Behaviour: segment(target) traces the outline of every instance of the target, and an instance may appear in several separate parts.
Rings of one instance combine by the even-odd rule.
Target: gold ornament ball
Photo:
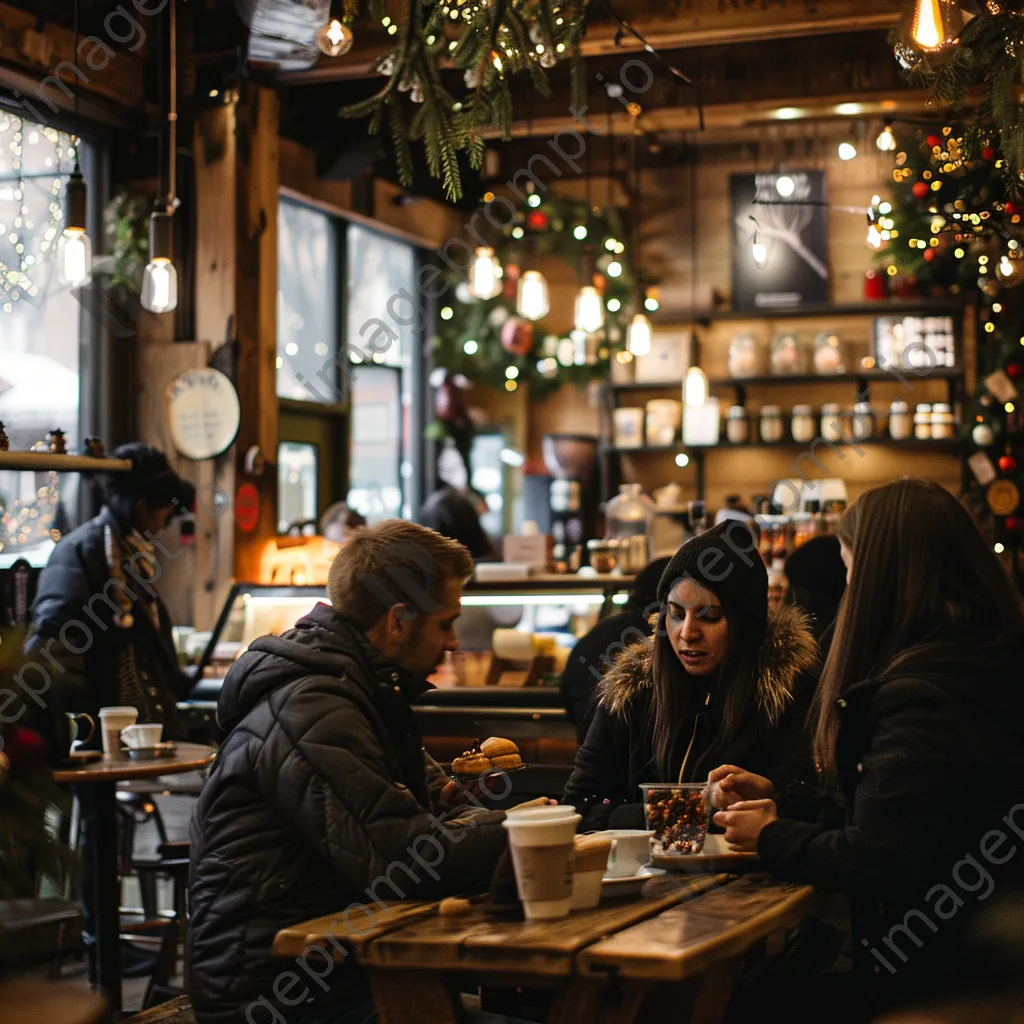
[[[337,19],[333,19],[317,32],[317,45],[321,52],[329,57],[337,57],[342,56],[350,51],[354,43],[354,35],[350,28]]]

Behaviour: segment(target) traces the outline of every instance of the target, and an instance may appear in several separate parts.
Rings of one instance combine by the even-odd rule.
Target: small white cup
[[[159,723],[153,724],[132,724],[121,731],[121,738],[130,749],[141,749],[154,747],[161,741],[163,725]]]
[[[608,859],[605,877],[617,878],[635,876],[638,870],[650,861],[650,839],[653,835],[653,831],[635,830],[609,830],[602,833],[612,840],[612,846]]]
[[[569,914],[573,887],[574,841],[576,827],[582,816],[572,810],[539,807],[524,809],[522,813],[507,817],[504,826],[508,831],[514,871],[525,917],[529,920],[565,917]],[[557,810],[559,816],[551,815]]]
[[[99,714],[101,725],[102,744],[104,755],[111,757],[116,757],[120,755],[120,741],[122,731],[133,725],[138,717],[138,709],[132,706],[108,706],[100,709]]]

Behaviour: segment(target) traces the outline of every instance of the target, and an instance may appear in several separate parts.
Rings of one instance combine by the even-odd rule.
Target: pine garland
[[[554,6],[539,0],[409,0],[400,18],[388,16],[379,0],[370,5],[371,15],[395,30],[396,46],[377,63],[377,69],[388,77],[388,83],[369,98],[342,108],[339,114],[347,118],[371,117],[371,133],[379,132],[386,108],[400,183],[408,189],[414,180],[411,141],[423,141],[431,175],[442,180],[448,198],[456,202],[463,194],[458,154],[465,151],[471,167],[482,167],[484,133],[494,131],[508,139],[513,119],[512,91],[530,87],[546,97],[551,92],[546,70],[562,60],[572,60],[573,97],[577,107],[585,103],[585,76],[579,50],[590,0],[560,0]],[[461,70],[467,92],[456,97],[442,82],[442,71]],[[407,93],[412,104],[421,105],[405,131],[401,93]]]

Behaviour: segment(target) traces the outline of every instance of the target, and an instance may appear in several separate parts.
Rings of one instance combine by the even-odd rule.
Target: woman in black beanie
[[[750,528],[739,520],[728,520],[682,546],[664,571],[657,592],[659,608],[653,637],[627,647],[595,667],[605,675],[598,685],[598,708],[563,797],[584,815],[580,830],[644,827],[639,784],[657,781],[704,781],[710,770],[727,763],[742,764],[775,782],[778,791],[787,783],[813,777],[813,762],[803,722],[814,683],[817,649],[805,615],[792,605],[768,611],[768,576]]]

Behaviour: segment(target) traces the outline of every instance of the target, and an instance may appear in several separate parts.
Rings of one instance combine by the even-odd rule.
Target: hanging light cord
[[[74,11],[75,58],[77,58],[80,39],[79,16],[79,0],[75,0]],[[75,101],[74,110],[76,127],[79,126],[80,97],[81,87],[77,85],[75,91]],[[75,161],[74,172],[80,175],[80,167],[79,156],[80,144],[75,145]]]
[[[610,17],[618,23],[619,27],[615,37],[616,44],[621,46],[621,40],[624,34],[630,35],[640,42],[645,51],[655,57],[664,68],[677,79],[693,89],[695,102],[698,114],[698,126],[701,131],[705,129],[704,113],[700,97],[700,89],[693,79],[674,64],[657,49],[630,23],[618,15],[607,0],[603,0],[601,5]]]
[[[169,94],[168,127],[169,168],[167,204],[168,212],[173,212],[176,206],[176,145],[177,123],[176,92],[176,7],[175,0],[171,0],[170,5],[169,79],[170,83]]]

